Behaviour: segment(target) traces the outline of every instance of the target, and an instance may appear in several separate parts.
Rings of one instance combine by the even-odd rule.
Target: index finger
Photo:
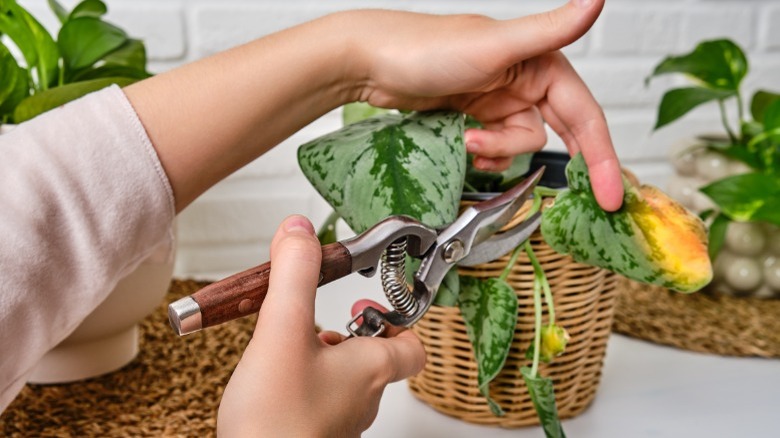
[[[622,205],[623,187],[619,161],[614,148],[603,111],[582,80],[563,55],[559,53],[554,53],[547,56],[549,62],[545,63],[545,75],[534,75],[547,83],[542,85],[547,91],[546,98],[539,102],[538,106],[545,120],[564,142],[572,155],[581,152],[587,164],[595,197],[602,208],[608,211],[615,211]]]

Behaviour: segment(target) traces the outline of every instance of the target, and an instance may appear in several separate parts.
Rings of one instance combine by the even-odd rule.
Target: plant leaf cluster
[[[100,0],[82,0],[70,12],[55,0],[48,0],[49,7],[61,23],[56,39],[41,25],[39,21],[15,0],[0,0],[0,35],[4,35],[16,48],[22,57],[18,61],[9,47],[0,40],[0,123],[20,123],[67,102],[112,84],[123,86],[150,76],[146,69],[146,54],[143,42],[132,38],[123,30],[103,19],[108,7]]]
[[[300,146],[298,154],[300,166],[313,185],[337,212],[330,216],[320,234],[324,244],[335,240],[334,223],[340,215],[355,232],[361,232],[388,215],[401,214],[411,216],[434,228],[454,222],[465,180],[472,190],[496,190],[502,185],[517,179],[528,170],[530,158],[517,159],[509,171],[498,174],[477,171],[470,166],[463,143],[463,131],[473,123],[457,113],[438,112],[400,114],[372,108],[363,104],[345,106],[344,118],[345,128]],[[506,279],[523,246],[515,251],[504,272],[499,278],[481,279],[459,275],[455,267],[448,272],[436,296],[436,305],[458,306],[463,316],[478,365],[478,386],[495,415],[503,415],[502,407],[490,397],[490,383],[503,368],[510,350],[516,325],[518,301],[515,291]],[[526,377],[530,385],[539,386],[535,400],[543,422],[557,417],[557,412],[549,412],[552,383],[536,373],[539,361],[553,357],[540,358],[538,354],[533,357],[533,375]],[[548,309],[553,310],[552,301],[544,273],[540,271],[537,275],[538,295],[543,290],[548,298]],[[407,272],[411,276],[419,264],[419,260],[409,259]],[[542,342],[541,327],[534,336]],[[552,347],[558,355],[562,346]]]
[[[713,224],[710,228],[710,254],[714,258],[723,242],[728,223],[732,221],[765,221],[780,226],[780,155],[780,93],[760,89],[751,96],[748,115],[743,102],[742,83],[749,71],[749,63],[743,50],[733,41],[725,39],[700,42],[692,52],[679,56],[669,56],[658,64],[649,78],[672,73],[681,74],[690,80],[691,86],[670,90],[665,93],[660,103],[655,130],[679,119],[693,109],[705,103],[718,102],[726,140],[707,139],[706,147],[747,165],[750,171],[743,174],[731,176],[715,181],[700,189],[705,194],[716,204],[718,210],[713,212]],[[728,111],[730,103],[733,107],[732,112]]]
[[[463,131],[473,123],[460,114],[451,112],[393,113],[362,105],[345,107],[343,128],[300,146],[299,163],[304,174],[337,212],[328,219],[319,237],[336,240],[333,225],[339,214],[355,232],[361,232],[387,216],[397,214],[410,216],[432,227],[447,225],[455,220],[463,187],[478,183],[468,177],[478,172],[468,167],[463,140]],[[578,154],[565,167],[569,188],[560,191],[537,186],[529,215],[541,208],[541,196],[558,195],[542,216],[542,231],[546,241],[554,237],[566,244],[552,247],[578,260],[626,273],[641,281],[683,277],[682,290],[689,290],[700,280],[688,278],[685,269],[693,253],[710,265],[703,242],[705,232],[693,233],[685,209],[651,191],[645,194],[645,187],[627,187],[623,210],[617,213],[605,213],[595,201],[584,159]],[[515,332],[518,307],[517,294],[506,280],[520,253],[524,250],[534,269],[534,342],[524,352],[532,365],[521,370],[547,437],[564,437],[555,402],[552,380],[538,375],[539,362],[550,362],[565,349],[569,336],[564,328],[556,325],[553,298],[547,278],[529,243],[525,242],[516,248],[501,276],[484,279],[459,274],[456,268],[450,269],[437,293],[435,305],[459,306],[478,366],[478,386],[494,414],[503,415],[503,409],[490,395],[490,383],[505,366]],[[699,245],[698,251],[675,253],[669,258],[661,249],[679,244],[684,238]],[[482,187],[492,189],[516,178],[516,169],[503,175],[487,175],[490,182]],[[409,259],[407,272],[409,284],[420,261]],[[542,297],[547,308],[547,323],[543,325]],[[675,245],[667,245],[669,238],[675,239]],[[615,250],[615,242],[624,244]]]

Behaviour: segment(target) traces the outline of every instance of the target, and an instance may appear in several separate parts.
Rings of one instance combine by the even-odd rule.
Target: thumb
[[[312,224],[304,216],[289,216],[282,222],[273,238],[271,246],[271,268],[268,292],[258,319],[258,324],[280,325],[283,330],[276,333],[304,333],[309,336],[315,333],[314,324],[314,299],[320,274],[321,260],[321,247],[315,235]]]
[[[557,50],[577,40],[588,31],[598,17],[604,5],[604,0],[571,0],[566,4],[554,10],[505,21],[503,23],[502,30],[505,34],[505,40],[512,44],[512,54],[515,61],[527,59],[545,53]]]

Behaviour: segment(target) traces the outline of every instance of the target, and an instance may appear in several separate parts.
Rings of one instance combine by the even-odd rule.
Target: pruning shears
[[[388,324],[401,327],[410,327],[422,317],[434,301],[438,289],[447,272],[454,266],[473,266],[493,260],[507,253],[531,236],[541,222],[540,212],[534,213],[509,230],[499,232],[532,194],[544,170],[543,166],[512,188],[501,194],[473,205],[464,210],[453,223],[440,230],[434,229],[406,216],[390,216],[357,236],[323,246],[319,286],[356,272],[370,278],[380,269],[383,288],[393,310],[384,312],[368,306],[348,323],[347,329],[352,336],[381,336]],[[168,308],[169,320],[177,334],[184,335],[255,313],[259,311],[267,293],[271,263],[268,262],[209,285],[191,295],[171,303]],[[406,254],[422,260],[411,287],[406,284],[404,267]]]

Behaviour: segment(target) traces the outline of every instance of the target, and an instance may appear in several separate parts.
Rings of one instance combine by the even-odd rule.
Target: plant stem
[[[479,191],[473,186],[466,181],[464,181],[464,187],[465,191],[475,193]]]
[[[550,286],[545,274],[530,244],[526,249],[526,251],[534,269],[535,277],[539,277],[542,289],[544,292],[545,301],[547,305],[549,318],[548,325],[554,325],[555,321],[555,311]]]
[[[559,194],[561,190],[553,188],[542,186],[537,186],[534,190],[534,196],[537,196],[541,198],[546,197],[554,197]]]
[[[515,264],[520,253],[523,248],[523,244],[522,243],[514,249],[512,254],[507,265],[499,277],[501,281],[506,281],[510,272],[512,268]]]
[[[542,316],[541,297],[542,281],[535,265],[534,267],[534,313],[535,320],[534,329],[534,352],[531,370],[531,378],[536,378],[538,371],[538,367],[540,359],[541,339]],[[530,258],[533,253],[530,243],[527,240],[524,246],[526,251]]]
[[[737,102],[738,116],[739,122],[741,127],[745,122],[744,115],[744,109],[741,94],[737,89],[736,96]],[[740,127],[740,133],[742,131]]]
[[[726,131],[732,144],[737,144],[737,138],[734,133],[731,129],[728,123],[727,114],[725,106],[725,103],[723,99],[719,99],[718,102],[720,108],[721,120]]]

